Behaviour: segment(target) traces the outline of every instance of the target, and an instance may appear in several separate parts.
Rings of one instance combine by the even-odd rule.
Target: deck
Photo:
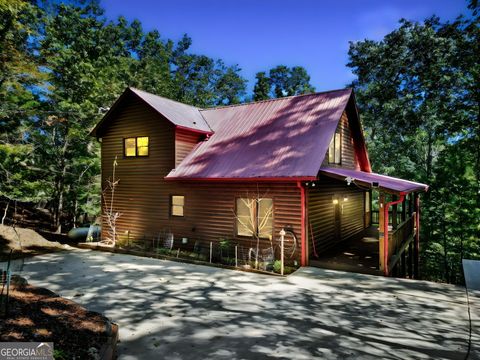
[[[379,269],[379,258],[378,227],[370,227],[358,236],[354,237],[323,253],[319,254],[318,259],[312,256],[310,260],[310,266],[328,269],[352,272],[375,275],[382,275]]]

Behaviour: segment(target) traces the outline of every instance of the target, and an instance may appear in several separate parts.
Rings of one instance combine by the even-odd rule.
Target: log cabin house
[[[121,214],[117,221],[118,237],[140,238],[169,229],[176,240],[215,242],[227,238],[239,244],[250,244],[253,237],[259,237],[262,247],[278,242],[280,229],[287,227],[299,242],[294,258],[302,266],[315,265],[338,268],[342,259],[354,265],[353,271],[414,276],[418,273],[419,227],[419,193],[427,190],[427,185],[372,173],[353,90],[345,89],[214,108],[201,109],[128,87],[91,132],[101,143],[102,185],[111,179],[116,158],[116,177],[119,181],[115,191],[115,206]],[[246,226],[242,219],[252,218],[246,203],[254,205],[253,228]],[[102,237],[108,236],[104,208]],[[379,209],[376,214],[372,207],[373,194]],[[359,252],[362,258],[350,253],[351,248]]]

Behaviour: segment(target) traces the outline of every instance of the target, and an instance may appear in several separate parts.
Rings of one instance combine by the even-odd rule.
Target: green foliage
[[[0,0],[0,138],[0,193],[12,199],[27,200],[45,200],[53,215],[52,227],[61,231],[61,224],[76,225],[87,215],[82,221],[91,222],[100,211],[100,176],[99,145],[87,133],[103,115],[100,109],[110,106],[127,86],[134,86],[156,94],[203,107],[237,103],[243,100],[247,81],[241,77],[239,66],[226,66],[222,61],[188,52],[192,40],[186,35],[177,43],[162,38],[156,29],[145,33],[139,20],[129,22],[122,16],[116,21],[106,21],[98,0],[59,2],[54,1],[34,2],[23,0]]]
[[[271,83],[273,87],[273,95],[277,98],[287,96],[306,94],[315,92],[315,88],[310,83],[310,77],[307,72],[303,67],[297,66],[291,68],[281,65],[270,70],[269,74]]]
[[[254,101],[258,101],[265,100],[270,98],[270,93],[271,83],[269,78],[267,77],[265,72],[258,72],[256,75],[256,83],[254,87],[254,93],[253,97]]]
[[[255,84],[253,97],[255,101],[268,99],[271,98],[280,98],[280,97],[312,93],[316,90],[310,83],[310,77],[304,67],[297,66],[290,68],[284,65],[280,65],[269,70],[269,77],[267,77],[265,72],[260,72],[256,74],[256,84]]]
[[[367,40],[350,44],[349,65],[357,76],[354,86],[365,130],[368,148],[374,171],[411,179],[429,184],[431,190],[423,196],[422,231],[422,276],[429,279],[456,282],[462,282],[461,258],[480,258],[479,222],[480,214],[480,138],[479,53],[479,18],[474,16],[469,18],[458,18],[454,23],[441,23],[438,18],[432,17],[420,24],[402,20],[398,29],[387,35],[380,41]]]

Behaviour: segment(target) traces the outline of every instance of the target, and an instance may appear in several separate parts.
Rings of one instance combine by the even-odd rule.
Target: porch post
[[[414,196],[415,216],[415,227],[416,231],[415,234],[414,257],[414,278],[417,279],[419,278],[419,246],[420,224],[420,201],[419,194],[415,192]]]
[[[380,271],[384,272],[384,233],[384,213],[385,197],[384,193],[379,193],[379,211],[378,213],[379,219],[379,267]]]
[[[410,279],[413,279],[413,244],[414,243],[410,242],[408,248],[408,274]]]
[[[406,277],[406,249],[402,252],[401,257],[401,277],[404,278]]]
[[[395,205],[392,205],[392,230],[396,230],[398,226],[397,215],[397,204],[393,204]],[[397,200],[397,196],[393,195],[392,197],[392,201],[396,201]]]
[[[402,205],[402,222],[403,222],[407,219],[406,214],[407,214],[406,209],[407,200],[405,196],[404,202],[403,200]]]

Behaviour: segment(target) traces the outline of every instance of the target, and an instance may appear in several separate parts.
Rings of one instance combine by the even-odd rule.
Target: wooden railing
[[[401,254],[405,251],[410,243],[414,239],[415,227],[415,214],[413,214],[403,222],[395,229],[389,233],[388,249],[388,253],[389,261],[388,263],[389,269],[393,269],[400,258]]]
[[[375,224],[379,224],[379,211],[377,210],[372,210],[371,213],[371,223],[377,225]],[[389,211],[389,225],[392,225],[393,223],[393,212],[391,211]],[[401,221],[401,212],[398,212],[397,215],[397,223],[400,223]]]

